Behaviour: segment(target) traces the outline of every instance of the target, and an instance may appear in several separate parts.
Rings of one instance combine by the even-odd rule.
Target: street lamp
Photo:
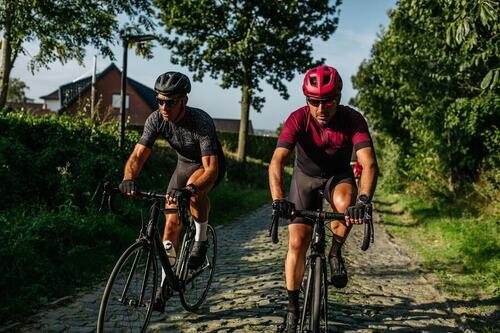
[[[125,111],[126,97],[127,75],[127,64],[128,50],[128,46],[130,42],[140,42],[153,40],[158,38],[153,35],[139,35],[123,34],[121,38],[123,42],[123,64],[121,78],[121,95],[120,118],[120,123],[119,130],[120,134],[119,141],[119,147],[123,149],[125,138],[125,122],[126,116]]]

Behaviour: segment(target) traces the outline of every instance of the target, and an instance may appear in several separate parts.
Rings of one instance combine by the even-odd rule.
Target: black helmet
[[[162,74],[157,78],[154,89],[158,93],[164,95],[184,95],[188,94],[191,90],[191,86],[189,78],[185,75],[181,73],[172,71]]]

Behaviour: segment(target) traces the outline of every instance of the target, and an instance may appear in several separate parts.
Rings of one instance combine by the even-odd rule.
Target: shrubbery
[[[258,159],[266,163],[270,162],[276,146],[278,138],[276,137],[269,137],[253,135],[248,135],[246,151],[247,151],[247,156],[253,158]],[[218,132],[217,134],[219,139],[221,143],[225,149],[230,151],[236,153],[238,146],[238,138],[239,134],[231,132]],[[294,152],[289,160],[288,165],[292,166],[294,162],[295,154]]]
[[[124,248],[137,236],[140,207],[136,201],[121,200],[122,215],[96,213],[96,206],[102,190],[101,184],[104,179],[116,184],[122,179],[124,164],[139,137],[139,133],[133,130],[127,131],[124,149],[118,149],[118,130],[116,125],[106,124],[102,125],[94,124],[85,118],[62,115],[36,117],[28,113],[2,110],[0,114],[0,209],[0,292],[2,299],[0,306],[0,322],[23,315],[51,299],[70,294],[77,287],[92,284],[98,278],[109,274],[110,268]],[[213,193],[214,201],[211,222],[227,222],[236,216],[254,209],[267,201],[267,167],[250,163],[243,167],[228,158],[228,172],[226,178]],[[137,181],[141,187],[164,192],[177,159],[174,151],[157,144]]]

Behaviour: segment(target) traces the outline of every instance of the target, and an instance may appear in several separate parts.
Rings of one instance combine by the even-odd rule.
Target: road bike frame
[[[304,332],[320,333],[320,311],[324,310],[324,322],[325,332],[328,332],[328,323],[327,270],[325,253],[326,245],[326,239],[325,220],[345,220],[345,214],[328,212],[318,209],[317,211],[309,210],[296,210],[292,212],[292,218],[299,217],[310,219],[314,221],[314,229],[310,246],[310,253],[306,260],[307,271],[303,278],[307,278],[304,293],[304,303],[300,319],[299,328],[299,332]],[[362,248],[363,252],[368,249],[370,242],[374,241],[371,205],[368,205],[363,219],[365,224]],[[278,224],[280,216],[273,210],[272,221],[269,231],[269,235],[272,239],[272,243],[278,243]],[[318,191],[318,200],[323,204],[323,191]],[[323,303],[323,309],[321,309],[321,303]],[[309,328],[305,327],[308,322]]]

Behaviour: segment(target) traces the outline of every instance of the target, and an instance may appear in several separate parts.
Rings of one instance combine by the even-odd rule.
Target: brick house
[[[43,99],[49,110],[74,114],[80,111],[90,115],[91,85],[92,77],[90,76],[62,85],[56,90],[39,98]],[[114,120],[119,117],[121,98],[121,71],[113,62],[105,69],[96,75],[96,81],[95,85],[96,93],[96,110],[99,115],[99,119],[106,121]],[[127,90],[126,109],[127,115],[130,119],[129,124],[143,126],[150,113],[157,109],[156,94],[154,90],[128,77],[127,80]]]

